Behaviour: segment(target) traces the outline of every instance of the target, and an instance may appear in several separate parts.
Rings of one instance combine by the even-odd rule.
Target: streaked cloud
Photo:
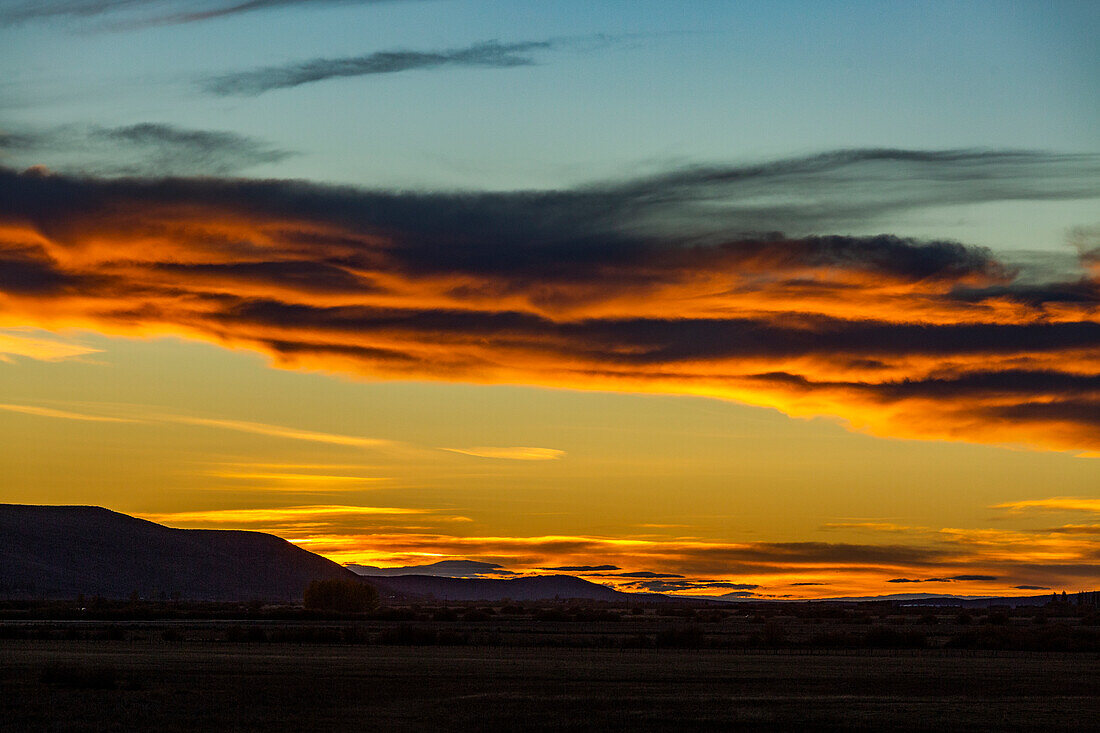
[[[550,41],[507,43],[487,41],[460,48],[427,51],[405,50],[382,51],[351,57],[321,58],[210,77],[202,81],[201,88],[215,95],[256,95],[273,90],[294,87],[331,79],[397,73],[407,71],[455,67],[508,68],[534,64],[531,52],[549,50],[555,45]]]
[[[394,446],[399,444],[389,440],[298,429],[279,425],[246,421],[173,415],[155,415],[155,419],[167,422],[229,430],[294,440],[299,440],[362,448],[374,448]]]
[[[0,9],[0,23],[9,24],[50,17],[94,18],[101,16],[113,16],[112,24],[118,27],[135,27],[195,22],[261,10],[297,6],[368,5],[384,2],[396,2],[400,0],[163,0],[13,0]]]
[[[983,575],[955,575],[957,576],[914,579],[908,578],[895,578],[885,581],[888,583],[946,583],[959,581],[974,582],[990,582],[999,580],[997,576]]]
[[[237,493],[244,491],[268,493],[280,493],[306,495],[320,495],[363,491],[391,481],[386,477],[337,475],[330,474],[252,471],[212,470],[201,475],[221,480],[215,485],[204,485],[199,488],[206,491],[223,491]]]
[[[0,361],[10,361],[12,357],[28,358],[40,361],[58,361],[77,358],[100,352],[100,350],[71,340],[63,340],[55,337],[37,333],[33,335],[27,331],[14,329],[0,329]]]
[[[1050,533],[1073,534],[1100,535],[1100,524],[1080,525],[1082,524],[1069,524],[1043,530]]]
[[[104,422],[121,423],[140,422],[136,420],[116,417],[92,415],[38,406],[14,404],[0,404],[0,410],[42,417],[70,420],[93,422]]]
[[[919,528],[887,522],[835,522],[823,524],[821,528],[827,530],[856,530],[874,532],[891,532],[895,533],[904,532],[910,532]]]
[[[169,525],[180,524],[232,524],[236,525],[284,523],[297,524],[367,516],[366,517],[427,514],[429,510],[409,508],[352,506],[344,505],[316,505],[258,509],[229,509],[198,511],[185,511],[165,513],[145,513],[136,515],[148,520]]]
[[[533,447],[497,447],[484,446],[465,449],[453,448],[443,448],[442,450],[459,454],[483,458],[529,461],[543,461],[560,459],[566,455],[565,451],[556,449]]]
[[[185,128],[165,123],[144,122],[125,126],[67,125],[0,133],[0,156],[7,165],[44,165],[56,170],[98,175],[230,175],[259,165],[279,162],[294,154],[258,139],[226,131]]]
[[[384,439],[308,430],[267,423],[154,412],[144,408],[139,409],[129,406],[125,414],[95,415],[35,405],[0,403],[0,410],[43,417],[98,422],[155,424],[160,423],[178,424],[248,433],[284,439],[297,440],[358,448],[382,449],[403,447],[402,443]],[[383,477],[337,475],[285,470],[262,470],[264,466],[288,469],[296,466],[285,464],[265,464],[248,468],[226,468],[207,471],[207,475],[225,479],[304,483],[365,483],[383,481]],[[338,465],[316,464],[322,468],[337,469]],[[308,469],[311,465],[298,465]],[[113,411],[118,412],[117,405]]]
[[[996,504],[991,508],[1002,509],[1016,512],[1032,510],[1036,511],[1059,512],[1077,512],[1100,513],[1100,499],[1094,498],[1072,497],[1053,497],[1049,498],[1019,501]]]
[[[1075,278],[1047,281],[1002,262],[990,251],[952,242],[810,234],[784,237],[776,225],[812,230],[867,223],[930,205],[1095,197],[1100,189],[1100,156],[1010,151],[853,150],[749,166],[690,168],[657,176],[559,191],[495,193],[394,193],[279,181],[207,179],[105,179],[0,171],[0,301],[8,317],[32,325],[91,327],[112,334],[177,334],[267,352],[278,366],[352,373],[375,379],[428,379],[707,396],[774,408],[796,417],[829,416],[856,430],[891,437],[958,440],[1086,452],[1100,451],[1100,276],[1091,250],[1081,250]],[[380,445],[368,439],[200,419],[192,424],[352,445]]]
[[[388,479],[380,477],[372,477],[302,473],[270,473],[235,471],[210,471],[206,474],[219,478],[247,481],[273,481],[280,482],[303,483],[340,484],[348,483],[355,484],[383,481]]]

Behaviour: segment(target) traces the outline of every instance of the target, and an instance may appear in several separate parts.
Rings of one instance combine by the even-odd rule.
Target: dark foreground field
[[[1092,730],[1100,719],[1100,662],[1095,655],[913,651],[810,654],[684,650],[625,650],[481,647],[412,647],[178,642],[0,640],[0,727],[9,730],[53,731],[204,730],[292,731],[533,730],[713,730],[717,728],[763,730],[835,729],[944,730]]]

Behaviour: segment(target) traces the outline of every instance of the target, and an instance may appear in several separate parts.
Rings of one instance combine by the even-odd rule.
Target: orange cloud
[[[1100,499],[1072,497],[1053,497],[1051,498],[1008,502],[995,505],[991,508],[1004,509],[1017,512],[1027,510],[1100,513]]]
[[[164,421],[204,427],[210,427],[282,438],[361,448],[375,448],[397,445],[392,441],[382,439],[362,437],[303,430],[283,426],[244,421],[193,417],[178,415],[159,415],[155,418]]]
[[[656,587],[678,593],[727,592],[732,586],[753,586],[756,594],[792,593],[805,598],[898,592],[899,578],[951,584],[950,592],[964,594],[1014,594],[1020,584],[1088,589],[1100,582],[1100,532],[1089,524],[1049,530],[1017,531],[999,529],[866,527],[890,533],[891,543],[801,542],[740,542],[652,535],[615,536],[583,535],[502,536],[477,534],[478,525],[465,516],[423,508],[322,505],[144,514],[144,518],[178,527],[237,527],[270,532],[338,562],[385,566],[415,565],[429,559],[475,560],[496,563],[515,573],[545,573],[549,567],[617,568],[616,573],[589,576],[629,591]]]
[[[468,449],[446,448],[441,449],[449,452],[477,457],[486,458],[528,461],[536,461],[557,460],[566,455],[565,451],[556,449],[533,447],[474,447]]]
[[[91,415],[36,406],[11,404],[0,404],[0,410],[42,417],[81,421],[98,422],[139,422],[136,420],[122,418]]]
[[[427,510],[407,508],[330,505],[318,505],[262,509],[232,509],[201,511],[187,511],[167,513],[148,513],[136,515],[151,521],[190,525],[195,524],[211,524],[215,525],[230,524],[297,524],[303,522],[329,521],[336,517],[343,518],[369,516],[415,515],[428,513]]]
[[[318,369],[381,378],[532,384],[556,387],[700,395],[774,408],[796,417],[829,416],[861,431],[883,436],[970,441],[1092,453],[1100,451],[1100,285],[1091,252],[1082,252],[1080,274],[1070,282],[1027,279],[986,251],[946,242],[917,242],[891,237],[735,237],[691,230],[668,233],[668,205],[691,211],[717,187],[772,175],[755,169],[722,176],[707,170],[602,190],[533,194],[394,194],[273,181],[85,179],[0,171],[0,185],[13,196],[0,210],[0,326],[78,327],[129,336],[181,335],[266,352],[281,367]],[[360,447],[386,446],[386,441],[206,418],[172,418],[190,424]],[[453,449],[493,457],[551,458],[550,449]],[[985,171],[981,154],[919,157],[929,161]],[[839,170],[860,156],[801,161],[811,181],[822,168]],[[1075,175],[1092,175],[1096,160],[1077,164]],[[789,164],[775,178],[793,186]],[[909,156],[882,150],[867,159]],[[733,206],[729,228],[744,211]]]
[[[547,567],[581,567],[612,564],[622,569],[677,576],[685,594],[696,593],[709,582],[715,589],[724,584],[758,585],[761,593],[775,592],[779,587],[799,585],[799,598],[891,593],[899,589],[889,581],[902,577],[934,579],[952,583],[950,593],[1014,594],[1016,585],[1034,584],[1089,588],[1100,580],[1093,558],[1100,546],[1095,538],[1068,539],[1025,533],[1001,533],[983,530],[944,530],[940,539],[932,544],[894,545],[864,545],[806,542],[780,543],[729,543],[717,541],[569,536],[496,537],[390,532],[367,534],[309,534],[290,539],[337,562],[392,566],[415,564],[429,559],[473,559],[498,563],[517,573],[543,573]],[[599,581],[636,591],[636,574],[599,575]]]
[[[10,361],[12,357],[21,357],[44,361],[57,361],[76,358],[99,352],[100,350],[70,341],[63,341],[38,335],[31,335],[22,330],[0,331],[0,361]]]

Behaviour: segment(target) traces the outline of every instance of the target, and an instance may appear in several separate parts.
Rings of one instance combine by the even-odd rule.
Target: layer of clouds
[[[429,51],[397,50],[376,52],[352,57],[320,58],[211,77],[202,81],[201,88],[210,93],[223,96],[238,95],[250,96],[277,89],[288,88],[335,78],[366,76],[445,67],[509,68],[535,64],[532,51],[547,50],[555,45],[550,41],[527,42],[503,44],[496,41],[488,41],[461,48]]]
[[[975,581],[988,582],[997,581],[999,577],[987,575],[964,575],[966,574],[947,577],[936,577],[919,579],[901,578],[895,578],[887,580],[888,583],[945,583],[958,581],[962,581],[977,582]]]
[[[945,529],[918,533],[890,545],[810,542],[727,542],[716,540],[639,537],[553,536],[465,536],[451,533],[446,515],[432,510],[321,505],[252,510],[219,510],[146,516],[171,526],[224,527],[231,523],[274,533],[340,562],[403,567],[392,572],[432,572],[432,566],[421,565],[425,556],[447,558],[434,566],[445,574],[475,571],[479,573],[606,573],[606,569],[635,568],[613,576],[602,574],[599,581],[622,589],[712,595],[725,590],[740,597],[765,594],[778,588],[807,587],[799,593],[809,596],[864,595],[885,592],[891,581],[953,583],[955,588],[989,594],[1052,587],[1075,589],[1093,587],[1100,582],[1100,546],[1096,537],[991,529]],[[448,532],[401,529],[407,521],[447,526]],[[823,572],[828,574],[828,585],[821,582]]]
[[[110,176],[229,175],[263,164],[276,163],[294,154],[253,138],[229,132],[184,128],[164,123],[140,123],[128,126],[108,127],[89,125],[67,125],[44,129],[0,133],[0,161],[18,165],[45,164],[54,169]]]
[[[1091,250],[1079,250],[1080,268],[1070,281],[1035,282],[986,250],[946,241],[917,241],[891,236],[741,234],[750,224],[792,222],[818,229],[862,211],[863,221],[923,205],[1034,198],[1075,198],[1100,190],[1100,158],[1013,152],[844,151],[754,166],[686,170],[643,179],[549,192],[476,193],[388,192],[290,182],[227,179],[91,178],[0,170],[0,302],[11,317],[35,326],[93,325],[108,333],[178,333],[267,352],[281,366],[345,371],[375,378],[432,379],[698,394],[777,408],[793,416],[831,416],[872,434],[1017,444],[1082,451],[1100,451],[1100,269]],[[785,191],[783,205],[765,202]]]

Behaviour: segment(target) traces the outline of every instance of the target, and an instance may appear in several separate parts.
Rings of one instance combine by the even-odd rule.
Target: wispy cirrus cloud
[[[228,430],[294,440],[300,440],[359,448],[374,448],[396,446],[396,442],[390,440],[299,429],[285,426],[247,421],[174,415],[156,415],[155,419],[169,422]]]
[[[104,415],[94,415],[36,405],[0,403],[0,410],[42,417],[99,422],[162,424],[178,424],[248,433],[282,439],[297,440],[357,448],[392,448],[405,445],[399,442],[385,439],[301,429],[282,425],[249,421],[154,412],[144,409],[135,411],[131,408],[126,414]],[[376,481],[381,479],[356,476],[322,476],[311,473],[236,471],[210,471],[218,477],[276,480],[318,481],[323,480],[330,482],[347,481]]]
[[[550,50],[556,44],[552,41],[538,41],[511,43],[487,41],[460,48],[427,51],[407,50],[380,51],[356,56],[332,58],[320,58],[209,77],[200,81],[200,88],[209,93],[223,96],[238,95],[253,96],[269,91],[294,87],[330,79],[367,76],[449,67],[506,68],[531,65],[536,62],[532,52]]]
[[[393,507],[377,507],[342,505],[314,505],[261,509],[229,509],[138,514],[141,518],[160,523],[189,525],[193,524],[232,525],[271,524],[296,525],[330,521],[335,518],[418,515],[431,513],[424,509]]]
[[[939,577],[915,579],[907,578],[895,578],[885,581],[888,583],[946,583],[959,581],[976,582],[991,582],[999,580],[997,576],[985,575],[964,575],[966,574],[947,577]]]
[[[448,452],[483,458],[528,461],[539,461],[558,460],[566,455],[565,451],[557,449],[534,447],[501,447],[481,446],[466,449],[452,448],[442,448]]]
[[[369,5],[400,0],[243,0],[123,0],[13,0],[0,9],[0,23],[9,24],[47,18],[94,18],[102,16],[113,17],[112,26],[124,28],[195,22],[244,13],[283,7],[317,7],[339,5]]]
[[[206,472],[207,475],[219,478],[246,481],[268,481],[298,483],[340,484],[357,484],[382,481],[388,480],[381,477],[370,477],[354,475],[308,473],[294,472],[264,472],[215,470]]]
[[[38,406],[14,404],[0,404],[0,410],[48,418],[94,422],[136,422],[138,420],[116,417],[93,415]]]
[[[1077,451],[1100,450],[1100,282],[1091,251],[1080,251],[1081,268],[1071,280],[1038,281],[999,260],[991,251],[950,242],[815,234],[784,236],[773,231],[782,222],[813,231],[944,203],[1095,197],[1100,183],[1100,156],[1028,152],[856,150],[748,166],[692,168],[653,177],[559,191],[496,193],[396,193],[288,182],[227,179],[106,179],[0,171],[0,274],[0,304],[9,318],[47,327],[89,326],[107,333],[174,333],[264,351],[281,366],[319,368],[381,378],[452,380],[702,395],[773,407],[795,416],[829,416],[877,435],[1003,443]]]
[[[255,138],[226,131],[186,128],[164,123],[145,122],[131,125],[111,127],[73,124],[0,133],[0,159],[10,165],[46,165],[57,170],[108,175],[229,175],[260,165],[279,162],[294,154]]]
[[[13,357],[27,358],[47,362],[74,359],[101,352],[101,350],[70,339],[61,339],[49,333],[26,329],[0,329],[0,362],[11,362]],[[6,270],[0,269],[0,289],[2,289]],[[6,271],[7,276],[18,277],[18,266],[13,271]],[[15,286],[19,288],[26,288],[26,282]]]
[[[1018,501],[996,504],[992,508],[1008,510],[1014,512],[1028,511],[1100,513],[1100,499],[1084,497],[1053,497],[1040,499]]]

